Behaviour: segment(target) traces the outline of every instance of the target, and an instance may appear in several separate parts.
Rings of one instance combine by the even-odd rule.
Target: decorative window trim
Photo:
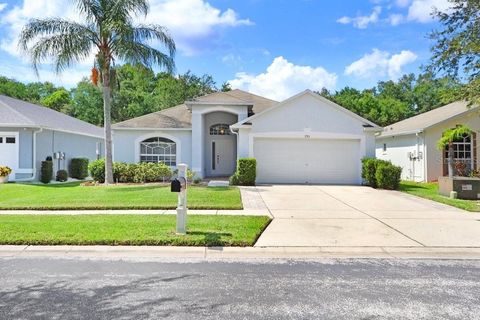
[[[169,139],[161,137],[153,137],[140,142],[140,162],[153,162],[155,163],[162,162],[169,166],[176,167],[176,143]]]
[[[454,155],[454,161],[459,161],[468,162],[473,170],[474,162],[474,146],[473,135],[469,135],[464,137],[462,141],[453,141]],[[446,162],[448,158],[448,146],[445,147],[444,154],[444,158]]]
[[[139,137],[135,140],[135,156],[136,162],[140,162],[141,160],[141,143],[146,140],[153,138],[162,138],[167,139],[175,143],[176,144],[175,165],[171,166],[175,168],[177,164],[182,163],[181,152],[182,145],[181,144],[181,139],[178,137],[160,132],[157,133],[153,132]]]
[[[223,136],[231,135],[230,128],[228,124],[222,123],[218,123],[220,124],[215,124],[211,126],[210,127],[209,131],[210,135]]]

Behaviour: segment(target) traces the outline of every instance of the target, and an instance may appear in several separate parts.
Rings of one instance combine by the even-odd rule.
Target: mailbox
[[[177,193],[181,192],[181,187],[182,189],[181,182],[177,179],[175,179],[171,181],[171,192],[177,192]]]

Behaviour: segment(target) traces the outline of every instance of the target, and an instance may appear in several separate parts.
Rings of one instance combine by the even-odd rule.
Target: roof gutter
[[[391,137],[408,135],[415,134],[419,134],[424,132],[424,129],[416,129],[418,130],[407,131],[395,133],[389,134],[382,134],[382,132],[379,132],[379,134],[377,134],[377,138],[386,138]]]

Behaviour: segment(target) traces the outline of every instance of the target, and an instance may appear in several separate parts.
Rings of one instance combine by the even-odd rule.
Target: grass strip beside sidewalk
[[[211,215],[196,215],[188,216],[187,235],[183,236],[175,233],[176,215],[0,215],[0,245],[130,245],[134,246],[145,245],[172,246],[252,246],[269,223],[271,218],[264,216],[233,216]]]

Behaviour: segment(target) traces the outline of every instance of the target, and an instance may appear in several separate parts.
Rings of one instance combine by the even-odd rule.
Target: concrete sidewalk
[[[118,214],[122,214],[157,215],[172,215],[176,214],[176,210],[0,210],[0,215],[12,215],[16,214],[35,215],[79,215]],[[260,216],[270,216],[268,210],[259,210],[246,209],[242,210],[188,210],[188,215],[237,215]]]
[[[36,257],[65,258],[96,259],[111,259],[115,260],[132,259],[162,260],[169,259],[199,259],[203,260],[232,259],[310,259],[333,258],[354,258],[433,259],[471,259],[480,260],[480,248],[442,247],[435,248],[413,247],[172,247],[150,246],[21,246],[2,245],[0,249],[0,258],[16,258],[21,257],[25,258]]]

